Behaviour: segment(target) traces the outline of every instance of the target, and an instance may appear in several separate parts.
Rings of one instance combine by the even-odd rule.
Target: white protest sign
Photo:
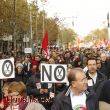
[[[10,58],[8,59],[4,59],[0,60],[0,79],[14,78],[15,78],[15,71],[14,62],[14,58]]]
[[[24,51],[24,53],[32,53],[32,48],[25,48]]]
[[[53,83],[66,83],[67,81],[67,65],[57,64],[41,64],[41,82],[48,83],[48,82]]]

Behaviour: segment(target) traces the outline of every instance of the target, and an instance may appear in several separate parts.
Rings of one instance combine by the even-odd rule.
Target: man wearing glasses
[[[85,74],[81,68],[73,68],[75,69],[71,69],[68,73],[68,80],[70,85],[69,85],[68,89],[64,91],[59,94],[58,95],[55,100],[55,102],[54,102],[52,107],[51,110],[98,110],[98,104],[96,96],[94,93],[87,89],[88,84],[87,79]]]

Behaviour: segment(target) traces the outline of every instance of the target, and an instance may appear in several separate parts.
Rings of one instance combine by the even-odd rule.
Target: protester
[[[30,97],[38,98],[39,102],[43,104],[43,105],[46,109],[47,110],[51,109],[50,108],[49,104],[52,102],[49,102],[50,95],[50,91],[51,93],[53,89],[52,88],[52,84],[50,83],[41,83],[41,78],[40,80],[41,76],[41,64],[46,64],[47,63],[46,59],[43,58],[40,63],[39,66],[39,70],[36,74],[31,76],[27,82],[27,92]]]
[[[100,71],[101,65],[101,60],[99,59],[96,60],[97,64],[97,70]]]
[[[52,106],[51,110],[74,110],[78,109],[87,110],[98,110],[98,104],[96,95],[91,91],[87,89],[87,80],[85,74],[81,68],[73,68],[75,69],[71,69],[68,74],[68,80],[70,85],[67,90],[65,90],[62,92],[57,96],[56,97],[55,101]]]
[[[16,64],[15,74],[15,78],[12,79],[12,81],[17,81],[17,82],[21,81],[26,84],[27,80],[28,80],[28,76],[26,72],[25,72],[23,68],[23,64],[21,63],[17,63],[19,64]]]
[[[23,67],[25,72],[28,73],[29,73],[29,72],[31,68],[31,57],[32,56],[26,55],[24,60],[23,63]]]
[[[96,92],[98,98],[99,98],[101,91],[105,81],[107,80],[107,77],[103,74],[98,71],[97,70],[96,59],[94,58],[88,58],[87,62],[88,72],[87,70],[86,74],[88,81],[88,85],[89,89],[94,90],[94,92]]]
[[[8,106],[9,105],[7,97],[8,97],[8,92],[9,84],[11,83],[7,82],[9,83],[5,83],[2,89],[3,98],[0,102],[0,110],[6,110],[6,109]]]
[[[32,74],[29,76],[34,75],[37,73],[38,69],[37,70],[38,66],[38,62],[35,60],[33,60],[32,63],[31,68],[29,72],[29,74]]]
[[[99,106],[100,110],[110,110],[110,80],[109,80],[107,81],[106,81],[102,89],[101,94],[99,100]]]
[[[2,79],[4,84],[5,83],[16,81],[18,84],[20,80],[21,81],[25,83],[27,87],[26,90],[29,97],[37,98],[38,101],[42,103],[45,108],[45,109],[50,110],[53,103],[52,110],[71,110],[73,105],[74,107],[79,97],[83,97],[87,92],[90,93],[90,99],[88,99],[88,93],[86,96],[87,100],[82,101],[80,100],[78,104],[79,104],[83,102],[84,103],[84,106],[88,105],[85,109],[92,110],[98,110],[98,108],[96,102],[98,98],[100,101],[100,107],[103,108],[102,105],[106,105],[106,108],[109,104],[106,101],[100,100],[100,93],[102,94],[103,90],[104,92],[103,86],[108,77],[109,80],[110,68],[110,59],[107,59],[107,55],[105,53],[106,50],[102,49],[92,48],[78,48],[76,47],[71,49],[67,48],[65,50],[61,48],[57,47],[51,47],[48,54],[49,55],[48,60],[46,55],[44,51],[42,53],[34,54],[27,54],[17,55],[14,53],[15,54],[15,58],[14,62],[15,66],[15,78],[10,78]],[[70,82],[70,86],[68,88],[69,82],[65,83],[60,82],[54,83],[41,83],[41,65],[42,63],[51,65],[54,64],[61,64],[59,65],[66,64],[67,66],[67,70],[68,74],[71,73],[75,73],[71,71],[73,71],[75,67],[80,67],[84,69],[85,74],[87,77],[88,81],[84,80],[81,85],[80,77],[82,78],[83,76],[77,76],[81,72],[77,72],[76,70],[75,76],[75,80],[73,79],[72,84]],[[12,57],[10,56],[8,52],[7,52],[0,54],[0,59]],[[77,96],[76,91],[78,90],[80,95],[80,89],[82,92],[81,88],[83,90],[82,95]],[[75,90],[75,97],[71,98],[72,90]],[[6,64],[6,70],[10,70],[9,66],[10,65]],[[91,106],[88,102],[89,102],[93,103],[93,107],[92,109]],[[0,92],[0,99],[2,99],[2,92]],[[0,84],[0,89],[2,88],[2,84]],[[88,87],[88,89],[85,88],[86,84]],[[106,97],[108,97],[106,93],[104,93]],[[107,91],[109,91],[109,87],[108,86]],[[88,103],[86,105],[85,103],[84,102],[87,102]],[[68,92],[69,95],[65,94]],[[72,75],[71,75],[71,78],[73,78]],[[54,98],[56,98],[55,100],[54,102]],[[73,102],[72,104],[69,102]],[[89,108],[88,106],[89,104],[90,106]],[[94,109],[96,106],[97,108],[95,109]],[[86,92],[84,92],[85,89]],[[96,100],[95,101],[95,102],[92,101]],[[3,106],[3,104],[0,105]],[[57,106],[56,107],[56,108],[53,107]]]
[[[110,74],[110,68],[109,70],[110,66],[110,62],[107,58],[106,54],[105,53],[101,53],[100,57],[101,59],[101,65],[100,72],[101,72],[106,75],[109,80]]]
[[[34,102],[28,102],[26,99],[27,98],[26,95],[26,87],[24,83],[22,82],[11,82],[8,89],[8,97],[10,102],[9,105],[6,109],[7,110],[15,110],[13,109],[22,110],[45,110],[45,109],[40,103],[36,102],[32,101]],[[25,100],[24,102],[22,99],[25,98]]]

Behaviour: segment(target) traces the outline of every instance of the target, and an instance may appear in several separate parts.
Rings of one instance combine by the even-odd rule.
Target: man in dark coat
[[[88,81],[88,85],[89,89],[93,90],[97,95],[98,99],[99,98],[101,91],[105,81],[107,80],[107,77],[103,74],[98,71],[97,72],[97,68],[96,59],[94,58],[89,58],[87,61],[88,72],[87,70],[86,74]]]
[[[51,110],[80,110],[78,109],[85,110],[98,110],[98,103],[96,95],[95,96],[94,92],[87,90],[87,81],[86,76],[82,69],[80,68],[73,68],[75,69],[71,69],[68,74],[68,80],[70,85],[67,90],[66,90],[62,92],[56,97],[55,101],[52,106]]]
[[[41,65],[42,63],[46,63],[47,62],[43,62],[41,61],[39,65],[39,71],[35,74],[31,76],[27,82],[27,93],[28,95],[34,97],[32,98],[37,98],[40,104],[41,103],[46,109],[46,110],[50,110],[51,101],[50,96],[50,95],[53,90],[52,85],[52,83],[42,83],[41,80]]]
[[[100,72],[107,76],[108,79],[110,79],[110,62],[107,58],[106,54],[104,53],[102,53],[100,57],[101,57],[101,68],[99,70]]]

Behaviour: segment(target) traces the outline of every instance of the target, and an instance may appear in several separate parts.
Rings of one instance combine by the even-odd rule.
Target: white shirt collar
[[[75,96],[74,92],[71,90],[71,87],[70,90],[70,94],[71,96]],[[86,92],[82,92],[82,94],[81,92],[79,96],[84,94]]]
[[[96,71],[95,76],[92,76],[89,72],[89,76],[93,79],[93,78],[97,78],[97,73]]]
[[[97,77],[97,71],[95,75],[96,76],[92,76],[89,72],[89,76],[93,79],[95,85]]]

